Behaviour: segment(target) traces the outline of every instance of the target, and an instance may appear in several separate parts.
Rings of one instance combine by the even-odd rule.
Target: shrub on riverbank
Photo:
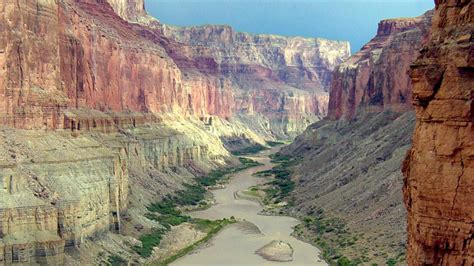
[[[177,192],[173,195],[168,195],[159,202],[153,203],[146,207],[149,212],[145,215],[148,219],[158,221],[164,228],[155,228],[149,233],[142,236],[138,239],[142,242],[142,246],[135,246],[133,249],[143,257],[147,257],[151,256],[154,247],[159,245],[164,235],[170,230],[172,226],[176,226],[186,222],[194,224],[204,231],[208,228],[216,228],[216,226],[223,226],[224,221],[228,221],[228,219],[213,221],[197,219],[193,219],[187,215],[183,215],[179,208],[186,206],[195,206],[203,203],[208,188],[216,185],[225,180],[229,174],[234,173],[252,167],[257,166],[262,164],[247,158],[239,158],[241,165],[235,167],[219,169],[211,171],[207,176],[195,178],[196,184],[184,184],[184,189]]]
[[[274,201],[278,203],[290,194],[290,192],[294,190],[295,186],[295,182],[291,178],[291,167],[297,163],[297,159],[289,156],[283,155],[278,153],[270,155],[271,163],[277,163],[277,165],[270,170],[263,171],[255,173],[258,176],[269,176],[273,175],[275,179],[268,183],[274,187],[270,188],[266,188],[267,196],[266,202]]]
[[[204,219],[193,219],[193,223],[197,225],[199,229],[203,231],[207,231],[207,235],[202,239],[196,242],[181,250],[174,255],[170,257],[165,259],[156,265],[167,265],[189,253],[203,243],[207,242],[209,240],[216,234],[226,226],[236,222],[235,218],[231,217],[230,219],[225,219],[213,221]]]
[[[260,144],[258,144],[251,146],[247,147],[234,151],[231,152],[233,155],[238,156],[251,154],[255,154],[262,151],[267,150],[268,150],[268,148]]]
[[[295,227],[294,233],[298,236],[314,243],[321,251],[322,258],[331,265],[344,266],[351,266],[363,264],[369,261],[366,255],[362,251],[359,255],[360,257],[352,259],[342,256],[342,250],[346,247],[355,245],[360,236],[352,235],[346,228],[346,224],[342,219],[335,217],[326,217],[323,210],[321,209],[307,213],[312,216],[300,217],[303,222]]]
[[[285,143],[277,141],[266,141],[266,144],[271,147],[275,147],[277,146],[284,145]]]

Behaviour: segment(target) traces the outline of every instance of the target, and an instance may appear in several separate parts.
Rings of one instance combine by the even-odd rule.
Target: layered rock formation
[[[335,70],[330,93],[328,117],[312,125],[289,146],[282,150],[282,155],[297,156],[300,161],[294,168],[293,178],[296,182],[295,191],[287,198],[296,204],[294,214],[303,219],[316,219],[320,224],[307,225],[308,240],[317,242],[325,249],[326,259],[337,260],[342,256],[365,263],[372,262],[383,264],[390,260],[402,263],[404,258],[406,234],[405,211],[403,207],[401,163],[411,143],[410,135],[414,127],[414,115],[410,107],[410,99],[412,92],[408,70],[411,63],[419,53],[420,48],[428,33],[432,12],[428,12],[422,16],[411,19],[391,19],[380,22],[377,36]],[[326,229],[336,223],[340,227]]]
[[[404,164],[405,184],[404,189],[405,201],[408,212],[408,264],[413,265],[472,265],[474,261],[474,207],[472,203],[474,199],[474,106],[473,102],[474,90],[474,3],[470,1],[436,0],[436,10],[431,31],[430,41],[425,45],[419,57],[412,66],[411,75],[413,82],[413,96],[417,119],[413,140],[413,145]]]
[[[232,93],[226,83],[212,77],[204,77],[193,83],[182,82],[182,72],[161,46],[156,43],[158,37],[142,26],[128,24],[117,16],[109,5],[83,2],[66,2],[62,3],[50,2],[41,3],[8,1],[2,4],[5,11],[0,26],[5,33],[1,41],[3,73],[0,83],[2,99],[0,109],[3,124],[21,128],[63,128],[63,110],[68,107],[86,107],[101,110],[149,112],[155,113],[168,112],[179,114],[208,114],[228,117],[232,113],[233,103]],[[29,21],[40,21],[36,24],[25,23]]]
[[[237,43],[230,42],[216,32],[207,36],[215,41],[214,48],[206,48],[200,36],[185,39],[186,31],[164,32],[165,26],[147,15],[142,0],[69,0],[63,1],[41,0],[5,0],[0,5],[0,182],[0,262],[53,264],[74,263],[79,259],[88,264],[99,264],[98,253],[112,250],[101,246],[84,251],[94,239],[115,239],[106,243],[121,251],[137,264],[145,262],[131,248],[124,236],[110,234],[119,232],[134,237],[158,225],[144,216],[149,203],[182,188],[182,184],[217,167],[237,163],[223,146],[227,140],[265,144],[265,139],[290,136],[299,132],[309,123],[325,114],[329,73],[348,53],[348,44],[340,42],[231,33],[230,38],[238,38]]]
[[[331,88],[328,115],[329,119],[352,118],[359,112],[364,110],[371,111],[381,111],[387,109],[392,109],[396,111],[405,111],[411,109],[412,88],[409,76],[406,74],[410,65],[418,55],[423,42],[426,38],[433,12],[431,11],[419,17],[403,19],[390,19],[381,21],[378,26],[377,35],[358,52],[338,67],[334,74],[333,81]]]
[[[157,23],[159,22],[156,19],[148,15],[145,9],[145,4],[144,0],[106,0],[111,5],[115,12],[117,14],[125,20],[136,23],[144,24]]]
[[[301,132],[308,123],[325,114],[327,102],[327,87],[332,69],[349,54],[348,43],[317,39],[287,38],[272,36],[254,36],[246,34],[238,34],[226,27],[217,27],[213,30],[172,29],[155,22],[152,27],[129,23],[120,19],[114,10],[125,19],[135,22],[142,22],[148,18],[141,1],[111,1],[112,7],[106,3],[93,1],[38,2],[24,1],[7,1],[2,4],[3,16],[0,27],[4,33],[0,39],[1,61],[3,71],[0,81],[2,100],[0,104],[1,123],[19,128],[63,128],[63,109],[70,107],[86,107],[100,110],[149,112],[154,113],[167,112],[200,116],[214,115],[224,118],[228,118],[238,113],[263,116],[269,125],[269,131],[283,137]]]
[[[158,28],[167,37],[179,43],[183,44],[186,48],[180,55],[184,54],[188,57],[193,59],[193,63],[181,58],[176,60],[180,68],[216,74],[230,81],[235,93],[235,112],[242,116],[246,116],[254,119],[261,115],[272,131],[281,137],[288,135],[292,136],[305,129],[307,125],[325,116],[327,112],[328,92],[332,69],[350,55],[348,43],[318,39],[312,39],[295,37],[291,38],[271,35],[254,35],[236,32],[229,26],[175,27],[162,25]],[[196,68],[195,61],[204,62],[207,68],[200,65]]]
[[[0,206],[0,262],[10,263],[17,262],[32,264],[36,263],[61,264],[66,263],[64,253],[67,249],[80,253],[82,242],[101,237],[110,232],[121,233],[123,224],[141,223],[138,215],[130,216],[130,211],[142,213],[148,203],[179,188],[181,182],[188,180],[198,171],[205,171],[211,168],[231,162],[219,138],[206,130],[199,121],[184,121],[178,116],[155,117],[155,123],[129,125],[125,123],[113,126],[116,130],[103,133],[99,131],[91,132],[83,130],[72,135],[68,132],[48,132],[19,130],[3,128],[0,132],[0,179],[2,186],[0,192],[1,197]],[[75,118],[83,116],[86,110],[75,111]],[[101,114],[104,119],[111,114]]]

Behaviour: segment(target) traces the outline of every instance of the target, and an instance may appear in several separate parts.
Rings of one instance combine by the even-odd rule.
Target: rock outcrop
[[[145,7],[145,0],[106,0],[112,7],[117,14],[125,20],[133,23],[148,24],[155,23],[159,23],[158,20],[152,17],[146,12]]]
[[[269,261],[285,262],[289,262],[293,260],[293,249],[290,244],[287,243],[282,241],[276,240],[274,240],[256,251],[255,253],[259,255],[265,259]]]
[[[409,76],[406,74],[410,65],[418,55],[423,42],[427,36],[433,12],[429,12],[417,18],[391,19],[381,21],[378,26],[377,36],[368,43],[357,53],[338,67],[334,73],[333,82],[331,86],[328,115],[329,119],[352,118],[360,111],[373,111],[377,112],[387,109],[392,109],[396,111],[405,111],[411,109],[412,88]]]
[[[473,101],[474,91],[474,3],[469,1],[441,0],[436,2],[436,9],[429,42],[424,46],[419,57],[411,66],[411,75],[413,83],[413,97],[416,113],[416,123],[412,148],[408,154],[403,168],[405,184],[404,188],[405,202],[408,212],[408,256],[407,260],[410,265],[474,265],[474,207],[472,203],[474,199],[474,105]]]

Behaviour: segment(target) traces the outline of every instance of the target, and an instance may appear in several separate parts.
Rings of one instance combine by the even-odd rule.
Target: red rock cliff
[[[181,69],[192,69],[196,72],[210,73],[229,80],[234,89],[236,101],[235,113],[245,116],[263,115],[272,130],[281,135],[297,134],[306,128],[309,124],[326,115],[328,99],[328,91],[333,69],[350,55],[348,42],[334,41],[316,38],[286,37],[271,35],[254,35],[236,32],[229,26],[174,27],[160,24],[159,30],[168,38],[179,43],[180,47],[174,47],[171,54]],[[194,62],[201,62],[197,66]]]
[[[112,7],[117,14],[124,19],[128,21],[136,23],[149,24],[153,22],[158,23],[158,20],[148,15],[145,8],[145,0],[106,0]]]
[[[431,30],[430,40],[423,48],[420,56],[411,67],[411,75],[413,82],[413,96],[417,119],[412,148],[408,155],[404,165],[405,185],[404,189],[405,201],[408,212],[408,253],[407,260],[410,265],[474,265],[474,117],[474,42],[473,38],[474,28],[474,2],[467,0],[438,0]]]
[[[360,108],[378,111],[389,108],[399,111],[410,109],[411,105],[410,101],[412,89],[409,77],[407,72],[411,63],[416,57],[429,28],[432,12],[428,12],[422,16],[416,18],[402,19],[390,19],[381,21],[378,27],[377,36],[368,43],[357,53],[338,67],[334,72],[331,87],[328,114],[329,119],[352,118]]]
[[[211,26],[195,30],[170,28],[149,17],[144,9],[143,0],[136,0],[20,1],[7,0],[1,4],[0,71],[0,123],[20,128],[64,128],[64,109],[81,107],[107,111],[131,111],[157,113],[168,112],[184,115],[232,117],[238,114],[262,118],[262,125],[278,135],[298,134],[310,123],[326,114],[328,97],[327,93],[331,72],[337,64],[349,55],[348,43],[325,40],[253,35],[238,33],[227,27]]]
[[[182,80],[182,72],[165,50],[157,42],[157,38],[152,31],[139,25],[132,25],[119,18],[109,5],[92,1],[66,1],[58,3],[54,1],[4,1],[1,7],[3,11],[0,26],[2,33],[0,40],[0,119],[1,123],[19,128],[62,128],[64,122],[62,110],[69,107],[86,107],[101,110],[150,112],[157,113],[162,112],[208,114],[226,117],[230,115],[233,107],[232,100],[232,91],[215,77],[201,77],[199,86],[192,87]]]

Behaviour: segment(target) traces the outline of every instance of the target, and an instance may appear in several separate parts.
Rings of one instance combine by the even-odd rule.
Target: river
[[[283,216],[272,216],[258,215],[264,209],[259,203],[249,200],[236,198],[235,193],[266,181],[262,178],[252,176],[253,173],[264,170],[271,169],[274,165],[270,162],[269,155],[278,149],[273,149],[248,157],[264,164],[263,165],[241,171],[233,175],[224,189],[214,190],[213,193],[217,203],[207,210],[193,212],[189,214],[193,217],[213,220],[217,219],[228,218],[232,216],[239,220],[244,220],[248,222],[233,224],[225,228],[203,246],[172,263],[171,265],[328,265],[318,257],[320,252],[316,247],[292,237],[293,227],[301,222],[291,217]],[[289,243],[294,250],[292,262],[274,262],[268,261],[256,254],[255,251],[274,240],[279,240]]]

